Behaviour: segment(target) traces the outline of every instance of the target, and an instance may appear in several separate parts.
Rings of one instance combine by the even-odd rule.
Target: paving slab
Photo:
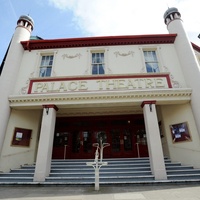
[[[137,186],[133,185],[111,186],[100,186],[100,191],[95,191],[93,186],[72,186],[68,187],[64,186],[18,186],[0,186],[0,199],[9,200],[71,200],[200,200],[200,185],[198,184],[181,185],[175,184],[171,184],[167,185],[145,185]]]

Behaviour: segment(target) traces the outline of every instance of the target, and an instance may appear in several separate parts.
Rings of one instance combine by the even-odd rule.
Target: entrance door
[[[136,149],[134,145],[136,142],[136,137],[134,137],[134,133],[133,130],[124,128],[117,128],[119,129],[114,129],[110,130],[111,144],[111,157],[136,157]]]
[[[54,139],[54,145],[52,157],[54,159],[80,158],[92,158],[94,154],[94,150],[93,143],[96,142],[95,137],[94,139],[94,134],[92,131],[86,130],[79,131],[75,130],[76,131],[73,130],[66,132],[60,132],[55,134]]]
[[[80,131],[75,131],[71,132],[72,141],[71,146],[71,148],[69,148],[70,152],[71,152],[70,155],[71,158],[91,158],[94,153],[93,145],[94,141],[94,135],[92,131],[87,130],[84,130]]]
[[[93,146],[94,143],[99,143],[100,136],[103,136],[103,142],[111,144],[104,149],[103,158],[128,157],[144,157],[148,156],[147,144],[146,141],[144,124],[143,115],[128,115],[126,116],[111,116],[91,117],[57,118],[55,130],[54,143],[52,158],[55,159],[78,159],[83,158],[94,159],[95,155],[96,147]]]
[[[66,131],[58,131],[60,132],[56,132],[54,136],[54,140],[53,149],[52,158],[55,159],[65,159],[69,156],[68,153],[69,148],[72,142],[71,141],[71,133]]]

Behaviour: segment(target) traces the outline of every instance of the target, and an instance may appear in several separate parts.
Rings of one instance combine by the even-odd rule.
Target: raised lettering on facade
[[[162,78],[138,78],[116,79],[112,79],[90,80],[76,80],[70,81],[66,80],[62,81],[49,81],[39,82],[35,81],[32,86],[31,93],[53,93],[74,92],[95,91],[100,91],[131,90],[151,89],[155,89],[168,88],[168,84],[166,78],[160,77]]]

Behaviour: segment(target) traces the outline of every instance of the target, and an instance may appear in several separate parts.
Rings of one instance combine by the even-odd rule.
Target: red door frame
[[[96,132],[101,131],[105,131],[107,136],[107,140],[106,142],[111,144],[111,146],[104,148],[104,158],[125,157],[138,157],[140,154],[140,157],[144,157],[148,156],[147,144],[142,143],[138,143],[137,147],[136,143],[138,142],[137,133],[138,129],[144,129],[143,115],[122,115],[120,116],[98,116],[86,117],[63,117],[57,118],[56,122],[54,143],[56,138],[56,134],[61,133],[69,133],[69,137],[66,142],[63,135],[62,141],[59,146],[54,144],[52,158],[53,159],[72,159],[91,158],[93,160],[96,148],[92,147],[89,152],[84,152],[84,142],[83,131],[91,131],[91,143],[97,143]],[[120,152],[112,152],[112,139],[111,130],[114,129],[120,129]],[[132,143],[132,151],[125,151],[124,146],[125,139],[123,133],[124,129],[130,130],[132,137],[131,141]],[[79,132],[80,140],[80,148],[78,152],[73,152],[72,143],[73,145],[73,135],[72,135],[75,131]],[[140,152],[138,155],[138,147],[140,148]]]

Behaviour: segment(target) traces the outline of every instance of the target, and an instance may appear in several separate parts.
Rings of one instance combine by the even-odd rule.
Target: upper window
[[[46,56],[42,56],[41,60],[40,69],[39,76],[42,77],[50,77],[51,75],[52,68],[53,62],[53,57],[55,56],[51,55],[44,55]]]
[[[97,52],[99,53],[92,53],[92,74],[105,74],[105,66],[104,59],[104,55],[103,51],[102,53]]]
[[[160,72],[159,69],[158,61],[157,59],[156,52],[154,51],[143,51],[144,55],[145,62],[146,68],[147,73],[155,73]]]

